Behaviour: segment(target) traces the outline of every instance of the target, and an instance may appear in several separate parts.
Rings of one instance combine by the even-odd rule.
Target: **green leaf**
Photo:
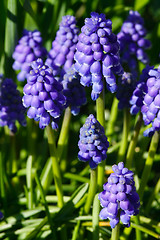
[[[136,11],[138,11],[143,8],[147,3],[148,5],[149,0],[136,0],[135,3],[134,7]]]
[[[20,3],[25,10],[25,11],[29,13],[31,17],[35,20],[36,19],[35,14],[33,10],[29,0],[19,0]]]
[[[61,208],[59,212],[53,215],[52,221],[56,223],[57,224],[63,224],[64,219],[68,214],[70,217],[75,208],[75,205],[82,199],[84,195],[87,191],[88,187],[88,184],[83,184],[74,192],[69,201],[65,204],[63,208]],[[48,217],[45,217],[37,227],[30,233],[26,236],[25,240],[28,240],[35,239],[36,235],[40,232],[43,226],[47,223],[48,219]]]

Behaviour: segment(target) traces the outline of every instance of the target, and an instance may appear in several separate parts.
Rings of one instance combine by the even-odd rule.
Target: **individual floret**
[[[49,52],[48,57],[45,63],[53,68],[53,75],[57,78],[55,79],[61,80],[66,72],[72,65],[74,61],[74,56],[76,45],[78,38],[79,30],[76,26],[76,20],[74,16],[66,15],[68,16],[63,16],[59,28],[59,30],[57,31],[55,40],[52,43],[52,48]]]
[[[17,85],[14,83],[12,79],[5,78],[4,80],[1,76],[0,83],[0,126],[2,127],[7,125],[10,130],[10,131],[14,133],[17,131],[16,122],[17,120],[22,126],[26,126],[25,113],[25,109],[22,103],[22,99],[20,95],[20,93],[17,89]]]
[[[107,158],[107,154],[106,153],[108,149],[109,145],[109,141],[108,143],[107,138],[105,135],[104,129],[101,125],[96,119],[93,114],[90,114],[85,123],[80,130],[80,139],[78,143],[79,150],[78,156],[79,160],[86,162],[88,161],[91,168],[92,169],[96,168],[98,165],[100,163]]]
[[[111,20],[107,20],[104,14],[100,14],[93,12],[91,14],[91,18],[85,18],[85,25],[81,28],[81,32],[78,39],[77,48],[75,55],[75,67],[81,77],[80,81],[83,86],[92,86],[92,91],[91,96],[93,100],[97,99],[102,91],[103,87],[103,79],[105,78],[108,90],[112,92],[116,92],[116,81],[115,74],[120,75],[122,74],[123,70],[120,63],[119,54],[119,44],[117,40],[117,36],[112,32],[112,24]]]
[[[101,219],[109,219],[110,221],[111,228],[113,228],[118,224],[120,220],[127,227],[131,226],[130,225],[130,220],[131,216],[136,215],[139,213],[140,201],[138,193],[136,191],[135,184],[133,176],[133,172],[124,167],[124,164],[125,163],[121,162],[116,165],[116,164],[112,166],[113,173],[111,173],[110,177],[109,175],[108,182],[103,185],[103,187],[104,191],[103,191],[99,194],[99,198],[101,205],[104,208],[100,211],[100,215],[99,215]]]
[[[43,60],[39,58],[31,64],[32,69],[27,77],[27,83],[24,87],[23,92],[24,92],[23,101],[23,105],[27,108],[29,108],[27,114],[28,118],[32,118],[36,121],[39,121],[39,127],[43,129],[44,128],[51,123],[53,129],[59,128],[58,127],[58,121],[61,115],[64,108],[65,100],[65,98],[62,92],[63,89],[62,84],[57,81],[53,76],[53,69],[48,66],[43,64]]]
[[[66,98],[66,102],[65,107],[71,106],[71,111],[73,115],[77,115],[81,109],[79,108],[87,102],[85,88],[80,83],[80,78],[79,74],[75,71],[74,65],[69,69],[68,69],[66,74],[64,75],[62,83],[63,87],[63,93]]]
[[[41,58],[45,57],[46,53],[47,53],[46,49],[42,46],[42,39],[41,34],[39,31],[35,30],[32,32],[33,31],[24,30],[23,32],[23,36],[19,41],[12,56],[15,61],[14,60],[13,66],[12,66],[14,70],[20,70],[20,71],[17,76],[17,79],[20,81],[24,81],[27,77],[27,75],[31,69],[31,65],[30,67],[31,62],[35,60],[40,57]]]

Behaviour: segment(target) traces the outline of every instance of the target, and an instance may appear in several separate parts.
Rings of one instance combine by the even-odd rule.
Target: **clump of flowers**
[[[15,61],[14,60],[13,66],[12,66],[14,70],[20,70],[20,71],[17,76],[17,78],[19,81],[23,81],[27,78],[27,74],[28,74],[31,68],[30,63],[40,57],[41,58],[45,57],[46,53],[47,53],[46,49],[42,46],[42,39],[41,34],[40,32],[36,30],[32,31],[25,30],[24,29],[22,38],[19,41],[12,56]]]
[[[134,75],[133,74],[128,72],[124,72],[122,76],[119,77],[118,85],[117,89],[116,96],[119,101],[118,106],[119,109],[128,108],[130,107],[130,103],[129,101],[133,93],[133,91],[135,88],[136,83],[136,79]]]
[[[102,91],[103,87],[103,78],[105,78],[108,90],[112,92],[116,92],[116,81],[115,74],[121,75],[123,71],[120,63],[119,54],[119,44],[117,40],[117,36],[112,32],[112,24],[111,20],[107,20],[104,14],[100,14],[93,12],[91,14],[91,18],[85,18],[85,25],[81,28],[81,32],[79,36],[77,46],[77,50],[75,54],[75,67],[81,76],[80,81],[83,86],[92,86],[92,91],[91,96],[93,100],[97,99]]]
[[[27,108],[29,108],[27,114],[28,118],[32,118],[36,121],[39,121],[39,127],[43,129],[44,128],[48,125],[51,124],[52,128],[54,129],[58,128],[58,121],[61,115],[64,108],[65,100],[65,98],[62,92],[63,88],[61,84],[53,77],[53,69],[48,66],[44,64],[43,63],[42,59],[39,58],[31,64],[32,69],[27,77],[27,83],[24,87],[23,92],[24,92],[23,101],[23,105]]]
[[[81,109],[79,108],[87,102],[85,88],[80,83],[80,78],[79,74],[75,71],[74,65],[69,69],[68,69],[66,74],[64,75],[62,83],[63,87],[63,93],[66,98],[66,102],[65,107],[71,106],[71,111],[73,115],[77,115]]]
[[[49,52],[48,57],[45,63],[53,68],[53,75],[58,79],[62,79],[62,78],[66,72],[72,65],[74,60],[74,56],[76,45],[78,38],[79,30],[76,26],[76,20],[74,16],[67,15],[62,17],[62,20],[60,24],[59,30],[57,31],[55,40],[52,43],[52,48]]]
[[[107,158],[107,154],[106,153],[108,149],[109,145],[109,141],[108,143],[107,138],[105,135],[104,129],[103,127],[97,120],[94,116],[93,114],[90,114],[85,123],[80,130],[80,138],[78,143],[79,149],[80,150],[78,154],[79,161],[80,160],[86,162],[88,161],[91,168],[93,169],[97,167],[99,163],[106,159]]]
[[[136,71],[137,73],[137,60],[139,60],[143,63],[147,65],[149,60],[145,50],[151,46],[150,41],[144,37],[146,37],[146,30],[144,27],[144,21],[140,14],[136,11],[130,10],[129,13],[128,17],[124,23],[123,24],[121,30],[118,34],[117,36],[120,43],[120,52],[121,60],[122,64],[126,64],[129,68],[129,70],[135,74]]]
[[[103,191],[99,194],[99,198],[101,205],[104,208],[100,211],[100,215],[99,215],[101,219],[109,219],[110,221],[111,228],[114,228],[119,222],[121,220],[123,224],[127,227],[131,226],[130,225],[130,220],[131,216],[136,215],[138,214],[140,205],[139,195],[136,191],[134,179],[133,177],[134,173],[126,168],[125,169],[124,164],[125,163],[121,162],[117,164],[119,165],[114,165],[112,166],[113,172],[108,178],[108,182],[103,185],[103,187],[104,191]]]
[[[16,122],[17,120],[22,126],[26,126],[25,113],[25,108],[23,107],[22,100],[20,93],[17,89],[17,85],[14,83],[12,79],[5,78],[4,80],[2,76],[1,75],[0,82],[0,125],[1,127],[6,126],[8,126],[9,130],[14,133],[17,131]]]

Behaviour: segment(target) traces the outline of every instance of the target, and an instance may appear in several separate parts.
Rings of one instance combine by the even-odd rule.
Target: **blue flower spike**
[[[115,226],[119,223],[120,219],[121,221],[126,227],[130,227],[130,220],[131,216],[136,215],[139,213],[140,203],[139,195],[136,191],[134,179],[133,177],[134,173],[126,168],[125,169],[124,164],[125,163],[121,162],[116,165],[116,164],[112,166],[113,173],[111,173],[110,177],[109,175],[108,182],[103,185],[104,192],[103,190],[99,195],[99,199],[102,207],[103,207],[99,215],[101,219],[109,219],[111,228],[115,228]]]
[[[89,162],[89,164],[91,168],[92,169],[96,168],[98,165],[100,163],[107,158],[107,154],[106,153],[108,149],[109,145],[109,141],[108,143],[107,138],[105,135],[104,129],[94,116],[93,114],[90,114],[85,123],[80,130],[80,138],[78,143],[79,149],[78,157],[80,161]]]
[[[58,122],[61,115],[64,109],[64,105],[66,101],[66,100],[62,92],[63,91],[63,87],[61,83],[56,80],[53,76],[53,69],[50,67],[44,64],[43,63],[42,59],[39,58],[31,64],[32,69],[29,74],[27,78],[27,83],[24,87],[23,92],[24,92],[23,101],[23,105],[27,108],[28,108],[27,116],[34,119],[35,121],[39,121],[39,127],[43,129],[44,128],[48,125],[51,124],[51,125],[53,129],[57,129],[58,127]]]
[[[92,86],[92,90],[91,95],[92,100],[96,100],[99,96],[102,91],[103,87],[103,79],[107,80],[106,81],[107,87],[110,92],[115,92],[117,87],[115,75],[121,75],[123,72],[120,62],[119,55],[119,51],[120,47],[118,42],[117,37],[112,31],[112,24],[111,20],[107,20],[104,14],[100,14],[93,12],[91,14],[91,18],[85,18],[85,25],[81,28],[81,32],[78,39],[77,48],[76,52],[74,57],[76,62],[75,67],[78,72],[81,76],[80,81],[82,85],[87,87]]]

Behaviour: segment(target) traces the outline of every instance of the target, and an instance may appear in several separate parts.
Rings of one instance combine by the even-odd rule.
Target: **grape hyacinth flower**
[[[108,143],[107,138],[105,135],[104,129],[94,116],[93,114],[90,114],[85,123],[80,130],[80,138],[78,144],[79,150],[78,157],[80,161],[88,162],[86,161],[88,161],[91,168],[92,169],[96,168],[100,162],[101,162],[107,158],[107,154],[106,153],[108,149],[109,145],[109,141]]]
[[[160,86],[160,67],[159,65],[158,69],[151,69],[148,74],[149,74],[149,77],[146,83],[147,89],[147,91],[144,97],[143,104],[141,110],[143,117],[144,124],[147,125],[152,124],[151,128],[147,129],[144,133],[144,136],[151,136],[153,135],[155,131],[159,131],[160,129]]]
[[[33,32],[25,29],[23,32],[23,36],[19,41],[12,56],[15,61],[14,60],[13,66],[12,66],[14,70],[20,70],[20,71],[17,76],[17,78],[19,81],[23,81],[27,78],[27,74],[28,74],[31,68],[30,63],[31,65],[31,62],[39,58],[44,58],[47,53],[46,49],[42,46],[42,39],[41,34],[39,31],[35,30]]]
[[[26,126],[25,113],[25,108],[23,107],[22,100],[20,93],[17,89],[17,85],[14,83],[12,79],[5,78],[4,80],[2,76],[1,75],[0,82],[0,125],[1,127],[8,126],[8,127],[12,133],[16,133],[17,129],[16,125],[16,121],[18,121],[22,126]]]
[[[66,98],[66,102],[65,107],[71,106],[71,111],[73,115],[77,115],[81,109],[79,108],[87,102],[85,90],[84,85],[83,87],[80,83],[80,78],[79,74],[75,71],[74,65],[69,69],[68,69],[65,75],[64,75],[62,83],[63,87],[63,93]]]
[[[133,91],[135,88],[136,80],[135,76],[131,73],[127,72],[124,72],[122,76],[119,77],[119,79],[117,89],[116,96],[119,101],[118,106],[119,109],[129,108],[130,107],[130,103],[129,101],[133,93]]]
[[[27,108],[29,108],[27,114],[28,118],[32,118],[36,121],[39,121],[39,127],[43,129],[44,128],[51,123],[51,125],[53,129],[57,129],[58,127],[58,121],[61,115],[63,110],[64,110],[65,98],[62,92],[63,89],[62,84],[57,81],[53,76],[53,69],[48,66],[42,63],[44,62],[40,58],[35,61],[31,63],[32,70],[30,72],[27,77],[27,83],[24,87],[23,92],[24,92],[23,101],[23,105]]]
[[[130,99],[130,103],[131,107],[130,109],[130,113],[134,115],[138,113],[140,110],[141,112],[141,106],[142,108],[143,104],[144,97],[147,91],[147,87],[146,83],[148,78],[150,77],[149,75],[149,71],[155,67],[145,66],[147,67],[142,70],[142,74],[140,75],[140,79],[136,84],[135,88],[132,95]]]
[[[112,166],[113,172],[108,178],[108,182],[103,185],[103,187],[104,191],[103,191],[99,194],[99,198],[101,205],[104,208],[100,211],[100,215],[99,215],[101,219],[109,219],[110,221],[111,228],[115,228],[115,227],[119,222],[121,220],[123,224],[127,227],[131,226],[130,225],[130,220],[131,216],[136,215],[139,213],[140,202],[138,193],[136,191],[134,179],[133,177],[134,173],[126,168],[125,169],[124,164],[125,163],[121,162],[116,165],[116,164]]]
[[[145,51],[147,49],[151,46],[151,44],[149,40],[145,38],[147,33],[145,28],[144,27],[144,21],[140,14],[136,11],[130,10],[129,13],[127,20],[123,23],[121,30],[117,35],[118,39],[120,43],[120,52],[121,60],[122,64],[127,64],[127,67],[128,65],[130,71],[135,74],[137,71],[137,60],[138,60],[145,64],[148,64],[149,60],[147,55]]]
[[[46,64],[53,68],[53,75],[57,78],[55,79],[61,80],[66,72],[72,65],[74,61],[74,55],[76,46],[78,39],[79,30],[76,26],[76,20],[74,16],[66,15],[68,16],[63,16],[60,25],[59,29],[57,32],[55,40],[52,43],[52,48],[49,52],[48,57],[46,61]]]
[[[103,78],[105,78],[107,85],[108,90],[112,92],[116,92],[116,81],[115,74],[121,75],[123,71],[120,63],[119,54],[119,44],[117,40],[117,36],[112,32],[112,24],[111,20],[107,20],[104,14],[100,14],[93,12],[91,14],[91,18],[85,18],[85,25],[81,28],[81,32],[78,39],[77,48],[75,55],[75,67],[81,77],[80,81],[83,86],[92,86],[92,90],[91,95],[92,100],[96,100],[99,96],[102,91],[103,87]]]

